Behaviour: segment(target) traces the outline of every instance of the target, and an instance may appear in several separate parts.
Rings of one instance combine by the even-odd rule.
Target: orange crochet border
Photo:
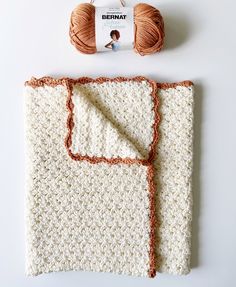
[[[39,79],[33,78],[24,84],[34,88],[46,85],[51,86],[63,85],[66,86],[68,92],[68,96],[66,105],[69,112],[67,122],[68,133],[65,140],[65,145],[71,158],[75,160],[86,160],[93,164],[101,162],[105,162],[111,164],[115,164],[122,163],[129,164],[138,163],[147,166],[147,177],[149,189],[150,213],[150,240],[149,259],[150,265],[148,274],[152,279],[156,275],[155,240],[155,228],[156,224],[155,213],[155,198],[154,167],[153,163],[155,156],[155,151],[159,136],[158,131],[158,127],[160,120],[160,116],[158,112],[159,101],[158,96],[158,89],[163,89],[174,88],[178,86],[191,86],[194,84],[190,81],[186,81],[178,83],[157,83],[141,76],[139,77],[130,78],[122,77],[110,78],[102,77],[95,79],[84,77],[76,79],[65,78],[57,79],[50,77],[44,77]],[[154,108],[153,138],[147,160],[124,158],[111,158],[82,156],[78,154],[74,155],[70,150],[72,142],[72,133],[74,125],[73,118],[73,111],[74,105],[72,101],[73,92],[72,94],[73,85],[76,84],[97,83],[111,82],[134,81],[147,81],[152,87],[152,92],[151,94],[153,98]]]

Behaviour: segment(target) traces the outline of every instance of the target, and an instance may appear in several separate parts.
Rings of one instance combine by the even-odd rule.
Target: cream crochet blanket
[[[82,270],[121,273],[130,275],[154,277],[156,272],[165,272],[173,274],[187,274],[190,270],[191,229],[192,211],[191,177],[192,171],[193,111],[193,84],[189,81],[171,84],[160,84],[142,77],[131,78],[100,79],[81,78],[74,80],[66,78],[56,79],[47,77],[39,79],[33,78],[25,84],[25,99],[27,158],[27,191],[26,195],[27,247],[27,275],[34,275],[53,271]]]

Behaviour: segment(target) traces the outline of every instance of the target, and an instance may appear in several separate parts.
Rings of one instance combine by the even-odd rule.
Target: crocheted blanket
[[[156,271],[174,274],[187,274],[190,270],[191,229],[192,211],[191,177],[192,171],[193,107],[193,84],[188,81],[171,84],[160,84],[143,77],[129,78],[80,78],[75,80],[67,78],[57,79],[46,77],[39,79],[33,78],[25,84],[25,99],[27,158],[27,200],[26,204],[27,234],[27,275],[34,275],[53,271],[80,270],[110,272],[139,276],[155,277]]]

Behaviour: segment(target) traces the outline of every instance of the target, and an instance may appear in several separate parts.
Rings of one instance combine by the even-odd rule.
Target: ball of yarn
[[[134,8],[134,50],[141,55],[147,55],[152,54],[158,52],[162,49],[164,41],[164,24],[162,16],[159,11],[154,7],[143,3],[139,3]],[[95,38],[95,6],[91,4],[87,3],[80,4],[72,11],[70,23],[70,31],[69,31],[71,43],[75,46],[77,50],[83,53],[88,54],[93,54],[97,52]]]

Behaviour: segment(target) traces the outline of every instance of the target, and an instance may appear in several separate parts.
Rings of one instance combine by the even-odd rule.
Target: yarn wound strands
[[[161,14],[159,10],[154,7],[144,3],[139,3],[134,8],[134,51],[141,55],[147,55],[152,54],[158,52],[162,49],[164,42],[164,22]],[[77,6],[72,12],[70,22],[70,28],[69,32],[70,36],[70,40],[77,50],[85,54],[93,54],[97,52],[95,36],[95,6],[89,3],[82,3]]]

